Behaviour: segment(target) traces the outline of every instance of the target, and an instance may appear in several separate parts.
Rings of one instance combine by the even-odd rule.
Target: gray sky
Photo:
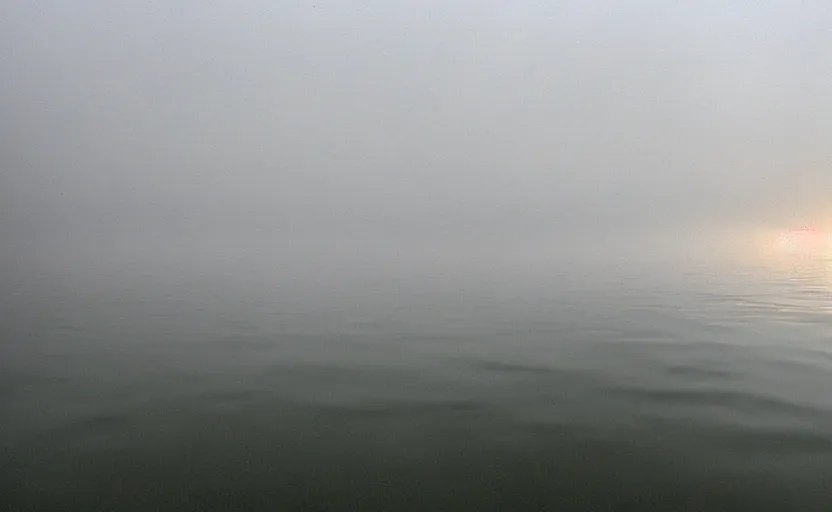
[[[832,190],[832,7],[827,1],[635,2],[551,1],[182,2],[32,1],[6,0],[0,7],[0,132],[2,235],[6,260],[67,259],[71,254],[117,259],[137,250],[187,259],[224,253],[229,262],[244,254],[302,259],[314,255],[429,253],[462,262],[481,252],[526,251],[631,240],[666,240],[714,228],[749,228],[830,221]]]

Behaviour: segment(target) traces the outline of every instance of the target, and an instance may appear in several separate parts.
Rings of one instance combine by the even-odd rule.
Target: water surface
[[[471,279],[450,275],[367,274],[339,280],[287,279],[232,284],[219,278],[69,280],[45,275],[16,276],[5,285],[2,383],[3,510],[594,510],[830,510],[832,503],[832,266],[823,257],[755,264],[583,267],[563,264],[547,273],[502,273]]]

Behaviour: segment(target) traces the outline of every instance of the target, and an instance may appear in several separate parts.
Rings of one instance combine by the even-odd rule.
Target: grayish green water
[[[578,270],[565,265],[548,273],[469,279],[444,275],[370,275],[338,280],[294,279],[231,284],[217,279],[106,279],[99,281],[19,276],[4,284],[2,388],[2,510],[196,510],[749,510],[832,510],[832,271],[828,261],[817,259],[764,267],[670,265]]]

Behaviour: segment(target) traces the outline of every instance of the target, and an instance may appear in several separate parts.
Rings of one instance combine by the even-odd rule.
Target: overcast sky
[[[317,1],[6,1],[0,7],[0,133],[2,234],[6,260],[93,252],[118,258],[112,247],[191,249],[269,253],[377,251],[452,253],[463,260],[476,252],[516,247],[549,247],[714,229],[828,221],[832,198],[832,6],[826,1],[563,1]]]

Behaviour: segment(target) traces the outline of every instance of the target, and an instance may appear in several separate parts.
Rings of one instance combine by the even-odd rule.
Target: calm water
[[[357,277],[353,279],[229,282],[207,279],[107,279],[92,281],[20,276],[7,282],[3,301],[2,420],[2,510],[38,511],[285,510],[763,510],[832,511],[832,264],[818,257],[763,265],[676,265],[582,270],[565,265],[543,275],[506,273],[471,280],[443,275]]]

